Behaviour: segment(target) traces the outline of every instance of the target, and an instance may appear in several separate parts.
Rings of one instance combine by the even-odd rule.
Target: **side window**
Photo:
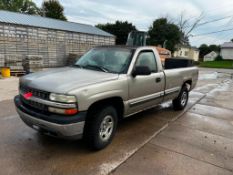
[[[157,65],[154,53],[151,51],[144,51],[140,53],[139,54],[139,55],[136,62],[136,66],[145,66],[150,67],[148,68],[152,71],[150,72],[157,72]]]

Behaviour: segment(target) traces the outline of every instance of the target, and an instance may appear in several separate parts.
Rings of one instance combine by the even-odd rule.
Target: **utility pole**
[[[166,48],[166,44],[168,40],[165,40],[163,43],[163,48]]]
[[[42,16],[45,17],[45,11],[44,4],[46,1],[47,0],[43,0],[41,10],[42,8]]]

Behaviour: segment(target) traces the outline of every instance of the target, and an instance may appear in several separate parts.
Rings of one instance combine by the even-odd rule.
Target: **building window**
[[[188,51],[185,51],[185,56],[188,56]]]

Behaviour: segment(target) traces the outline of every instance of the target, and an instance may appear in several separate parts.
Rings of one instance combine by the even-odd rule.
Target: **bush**
[[[223,59],[221,55],[218,55],[215,59],[215,61],[222,61]]]
[[[195,66],[200,65],[200,61],[194,61],[194,65],[197,65]]]

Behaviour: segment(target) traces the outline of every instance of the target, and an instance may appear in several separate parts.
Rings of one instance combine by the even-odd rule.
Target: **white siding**
[[[210,56],[205,56],[203,61],[205,62],[208,61],[214,61],[216,59],[214,57]]]
[[[174,56],[177,57],[187,57],[188,59],[189,53],[188,55],[189,51],[189,48],[180,48],[180,49],[174,52]]]
[[[207,61],[214,61],[215,59],[218,55],[216,52],[213,51],[208,54],[204,56],[204,62]]]
[[[221,55],[223,58],[224,59],[229,60],[233,60],[233,48],[222,48],[221,51]]]
[[[176,51],[175,51],[173,55],[175,56],[173,57],[182,57],[191,59],[195,61],[198,61],[199,59],[199,51],[194,49],[185,47],[182,47],[180,48]]]
[[[189,53],[189,57],[195,61],[198,61],[199,59],[199,51],[195,50],[193,50],[191,49]]]

